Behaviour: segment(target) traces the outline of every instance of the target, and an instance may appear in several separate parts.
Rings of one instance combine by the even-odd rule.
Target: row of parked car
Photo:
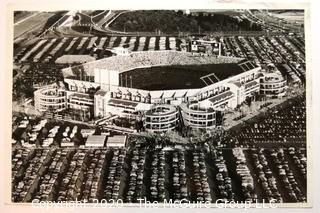
[[[255,189],[252,175],[251,174],[249,167],[248,169],[247,160],[245,154],[243,151],[243,149],[237,148],[232,150],[234,156],[236,160],[236,170],[237,174],[241,179],[241,184],[243,193],[246,200],[251,202],[256,200],[257,198],[257,196],[255,192]]]
[[[135,142],[137,146],[137,147],[133,149],[132,153],[131,164],[131,169],[128,174],[127,191],[125,198],[125,201],[130,202],[137,202],[137,199],[142,198],[143,182],[143,174],[145,165],[146,155],[147,151],[145,147],[138,148],[140,145],[145,140],[141,140],[141,138],[137,138]]]
[[[113,151],[113,155],[110,166],[109,165],[108,172],[107,180],[102,197],[107,200],[114,199],[114,200],[118,199],[120,186],[121,176],[124,163],[124,160],[126,151],[123,149],[117,149]]]
[[[264,199],[268,201],[274,199],[278,202],[306,202],[306,155],[305,150],[296,148],[278,149],[246,149],[238,148],[230,149],[191,147],[185,149],[182,145],[178,148],[167,148],[150,146],[150,140],[143,137],[130,137],[128,142],[133,144],[127,148],[74,149],[44,148],[35,149],[17,148],[12,150],[12,198],[14,202],[29,202],[33,199],[45,201],[59,201],[86,200],[90,202],[94,199],[121,199],[125,202],[138,202],[138,198],[145,198],[149,201],[165,201],[163,199],[201,201],[214,202],[218,199],[233,201],[251,201]]]
[[[270,155],[273,160],[275,163],[276,169],[282,183],[281,183],[284,187],[287,193],[289,201],[292,202],[306,202],[306,197],[300,188],[294,175],[292,169],[291,169],[287,160],[285,157],[283,149],[278,149],[276,150],[270,150]]]
[[[222,150],[218,150],[214,149],[212,153],[212,156],[214,160],[214,166],[217,171],[217,173],[215,177],[215,181],[217,185],[216,189],[216,193],[218,198],[226,201],[229,200],[234,200],[235,198],[235,194],[233,190],[232,181],[229,175],[229,171],[228,170],[226,161],[224,158]]]
[[[57,150],[53,159],[54,159],[50,165],[49,165],[47,170],[44,176],[40,178],[38,190],[35,191],[34,195],[34,199],[41,201],[53,200],[55,195],[56,195],[57,189],[56,187],[59,183],[60,178],[66,167],[67,166],[65,161],[64,161],[71,153],[67,150]]]
[[[196,196],[196,200],[198,201],[205,202],[211,202],[211,198],[210,189],[208,182],[208,178],[206,172],[206,167],[204,157],[204,153],[202,152],[196,151],[198,152],[193,152],[193,166],[192,164],[193,169],[193,173],[192,182],[193,182],[195,191],[194,192]]]
[[[240,129],[233,131],[226,132],[222,140],[228,143],[230,147],[260,147],[273,145],[288,146],[292,145],[302,147],[306,144],[306,109],[305,94],[294,98],[276,107],[267,110],[266,114],[261,117],[252,119],[252,120],[243,124]]]
[[[172,153],[172,163],[173,175],[172,173],[173,178],[172,182],[173,186],[173,195],[172,199],[175,200],[179,200],[186,199],[188,195],[187,190],[187,184],[186,169],[184,152],[180,151],[177,151]]]
[[[246,58],[253,61],[257,64],[262,65],[268,65],[273,64],[275,65],[282,64],[286,66],[285,72],[286,72],[294,82],[299,82],[300,80],[305,78],[305,56],[304,43],[303,38],[295,36],[289,36],[280,35],[276,36],[237,36],[227,37],[223,39],[222,51],[224,55],[232,56],[237,57]]]
[[[54,152],[48,149],[42,150],[36,150],[31,159],[25,159],[29,162],[23,161],[24,166],[19,168],[20,169],[14,173],[18,174],[19,172],[19,176],[11,177],[15,180],[12,186],[12,197],[13,201],[20,202],[25,202],[30,201],[32,196],[32,192],[37,188],[40,178],[45,174],[46,167],[53,157]],[[17,168],[14,165],[13,168]]]
[[[298,168],[298,169],[302,176],[305,181],[307,178],[307,161],[306,154],[301,151],[300,149],[296,149],[292,147],[290,147],[289,150],[289,154],[294,163]]]
[[[152,156],[150,157],[152,158],[151,163],[151,174],[150,193],[150,200],[157,201],[163,201],[165,198],[165,154],[162,150],[158,152],[153,152]]]
[[[277,183],[276,179],[273,174],[269,165],[266,157],[262,149],[258,150],[250,152],[255,172],[258,178],[258,182],[261,186],[263,190],[265,198],[268,201],[275,200],[278,202],[283,202],[283,200],[282,196],[279,191],[278,186],[279,183]]]

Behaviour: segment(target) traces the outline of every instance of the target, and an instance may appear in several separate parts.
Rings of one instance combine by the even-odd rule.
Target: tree
[[[137,132],[141,132],[143,128],[143,121],[141,120],[137,121],[135,123],[135,127],[137,131]]]
[[[77,134],[72,138],[72,142],[73,142],[75,146],[77,146],[81,145],[82,137],[81,135]]]
[[[59,140],[54,139],[53,144],[52,142],[52,147],[58,147],[59,149],[60,145],[61,144],[57,141]]]
[[[29,138],[30,138],[26,132],[27,131],[24,131],[21,136],[21,139],[25,141],[23,142],[29,142]]]
[[[28,124],[26,129],[27,131],[31,131],[32,129],[32,125],[30,124]]]
[[[40,139],[38,137],[35,142],[35,144],[37,148],[42,146],[42,143]]]
[[[41,131],[42,135],[45,136],[48,134],[48,129],[45,127],[43,127]]]
[[[252,98],[248,96],[246,98],[246,102],[249,107],[250,107],[252,102]]]

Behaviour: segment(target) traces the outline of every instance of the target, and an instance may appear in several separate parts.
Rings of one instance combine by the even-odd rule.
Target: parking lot
[[[305,93],[303,95],[290,99],[281,104],[267,110],[263,113],[248,120],[238,125],[223,133],[224,134],[220,139],[223,146],[230,147],[238,146],[243,147],[260,147],[264,148],[283,147],[287,147],[291,146],[305,148],[306,144],[306,108]]]
[[[136,148],[129,150],[121,148],[89,149],[15,149],[12,153],[12,160],[13,164],[12,171],[12,198],[14,202],[29,202],[33,199],[56,201],[87,200],[91,203],[93,199],[121,199],[125,202],[135,203],[140,198],[145,198],[149,201],[156,201],[161,202],[165,199],[215,202],[218,199],[241,201],[248,200],[258,200],[258,201],[275,199],[279,202],[306,202],[306,158],[305,150],[290,148],[292,149],[213,149],[209,151],[201,149],[175,150],[153,150]]]

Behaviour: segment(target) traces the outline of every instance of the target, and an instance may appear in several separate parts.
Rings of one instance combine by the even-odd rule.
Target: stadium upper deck
[[[127,55],[120,55],[115,57],[111,57],[69,68],[63,69],[63,74],[65,78],[74,78],[78,80],[86,81],[86,79],[92,79],[87,81],[93,81],[92,78],[85,78],[91,76],[95,76],[95,70],[115,71],[120,73],[128,71],[133,69],[140,68],[144,68],[154,66],[190,65],[213,64],[228,64],[237,63],[244,59],[240,58],[226,57],[220,56],[222,57],[198,56],[200,57],[195,56],[191,53],[182,52],[178,51],[150,51],[146,52],[133,52]]]

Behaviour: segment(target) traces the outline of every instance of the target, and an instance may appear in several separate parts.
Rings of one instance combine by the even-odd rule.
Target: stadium
[[[65,85],[67,108],[91,110],[87,107],[92,107],[93,117],[97,119],[113,116],[137,118],[143,114],[144,126],[146,130],[153,132],[163,132],[171,130],[180,125],[184,125],[194,128],[203,128],[208,129],[216,127],[216,112],[234,108],[243,103],[246,99],[260,92],[260,83],[264,77],[260,67],[250,61],[235,57],[217,56],[179,51],[164,51],[130,52],[106,58],[63,69],[63,73]],[[36,106],[41,105],[43,110],[46,103],[37,103]],[[48,105],[52,109],[52,101]],[[36,97],[35,100],[43,100]],[[40,93],[36,91],[35,96]],[[76,102],[73,100],[77,97]]]

